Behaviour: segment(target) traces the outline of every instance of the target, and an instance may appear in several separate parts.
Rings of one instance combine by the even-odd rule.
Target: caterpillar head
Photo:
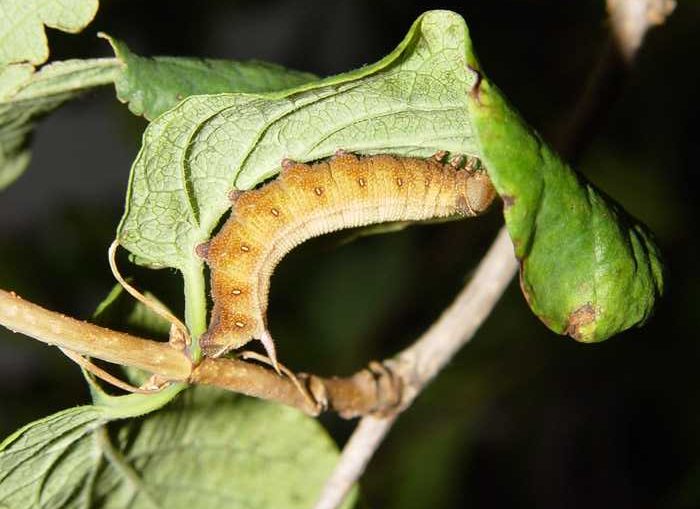
[[[488,175],[482,171],[473,172],[467,171],[460,171],[456,182],[457,188],[457,208],[458,212],[466,216],[473,216],[483,213],[491,204],[496,196],[496,192]]]

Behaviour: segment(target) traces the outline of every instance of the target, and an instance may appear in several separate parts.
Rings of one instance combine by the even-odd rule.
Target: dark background
[[[697,141],[700,35],[700,2],[681,1],[666,26],[651,32],[618,97],[595,120],[595,134],[581,153],[576,167],[656,232],[668,264],[668,291],[654,318],[642,329],[629,331],[600,345],[582,345],[549,332],[529,311],[516,284],[512,284],[486,325],[400,420],[371,465],[362,485],[368,505],[381,508],[516,507],[562,508],[615,507],[700,508],[700,428],[697,326],[700,293],[698,224]],[[104,1],[96,19],[79,37],[49,30],[53,59],[110,55],[107,44],[94,36],[101,29],[125,41],[137,53],[268,60],[326,76],[377,60],[400,41],[417,15],[430,8],[450,8],[465,16],[484,69],[547,140],[560,140],[590,73],[606,47],[607,31],[603,1],[499,0],[462,2],[285,0],[176,2],[152,0],[148,2]],[[416,226],[399,233],[364,238],[340,247],[327,238],[308,243],[285,259],[273,279],[270,318],[282,359],[295,369],[345,375],[408,344],[425,329],[460,288],[501,224],[499,209],[481,219],[435,226]],[[105,256],[122,211],[130,163],[137,152],[145,122],[132,116],[107,86],[64,107],[41,124],[34,140],[34,159],[26,175],[0,195],[0,286],[51,308],[86,319],[113,284]],[[31,420],[89,399],[77,368],[55,350],[1,330],[0,341],[0,437]],[[177,309],[181,299],[178,275],[172,271],[153,272],[129,267],[127,271]],[[332,417],[323,420],[339,440],[346,438],[350,425]]]

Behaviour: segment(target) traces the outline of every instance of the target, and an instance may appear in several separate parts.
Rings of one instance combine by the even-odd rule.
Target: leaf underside
[[[82,30],[94,17],[98,8],[98,0],[0,0],[0,65],[27,62],[34,65],[42,64],[48,59],[49,51],[44,25],[53,28],[67,32],[76,33]]]
[[[194,253],[195,246],[206,240],[229,206],[228,193],[233,189],[249,189],[279,172],[282,158],[309,161],[329,156],[340,148],[365,154],[390,152],[405,155],[428,156],[440,149],[473,155],[476,150],[464,98],[474,80],[465,66],[469,40],[464,21],[453,13],[434,11],[421,16],[396,50],[379,62],[356,71],[304,85],[290,91],[261,94],[222,94],[190,97],[152,122],[145,132],[143,146],[133,166],[126,210],[118,231],[118,239],[141,263],[155,267],[174,267],[182,270],[198,262]]]

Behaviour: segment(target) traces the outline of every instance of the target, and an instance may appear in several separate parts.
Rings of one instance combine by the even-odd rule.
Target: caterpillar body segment
[[[485,212],[494,199],[495,191],[487,174],[481,171],[461,170],[437,160],[381,155],[363,157],[342,152],[329,160],[309,165],[287,161],[277,179],[256,190],[240,193],[233,202],[231,216],[206,248],[206,260],[211,270],[211,291],[214,305],[208,331],[199,340],[205,355],[219,356],[254,339],[262,341],[272,361],[276,365],[274,343],[267,329],[266,316],[271,275],[279,261],[296,246],[308,239],[337,230],[391,221],[418,221],[457,215],[472,216]]]

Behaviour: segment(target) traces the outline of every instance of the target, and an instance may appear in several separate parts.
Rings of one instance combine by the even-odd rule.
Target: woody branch
[[[315,416],[321,408],[310,401],[292,380],[254,363],[228,358],[206,359],[195,366],[183,350],[174,347],[167,343],[143,338],[102,327],[49,310],[23,299],[14,293],[0,290],[0,323],[9,329],[48,344],[119,365],[137,367],[169,381],[187,381],[194,384],[212,385],[236,392],[293,406]],[[324,378],[311,375],[299,375],[316,401],[323,400],[323,407],[347,417],[383,412],[397,405],[397,392],[390,379],[373,370],[363,370],[347,378]]]

